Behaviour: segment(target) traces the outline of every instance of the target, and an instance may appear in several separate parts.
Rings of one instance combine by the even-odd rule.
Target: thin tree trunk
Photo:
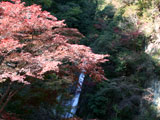
[[[1,114],[8,103],[9,101],[13,96],[14,95],[9,95],[7,99],[4,103],[0,109],[0,114]]]
[[[10,91],[8,95],[8,97],[6,96],[7,97],[6,100],[3,104],[0,109],[0,114],[1,114],[6,106],[13,96],[17,93],[23,88],[24,88],[25,85],[24,85],[18,89],[14,91]]]
[[[9,93],[12,83],[12,81],[8,86],[8,87],[4,94],[2,94],[0,101],[0,107],[2,105],[4,100],[7,96]]]

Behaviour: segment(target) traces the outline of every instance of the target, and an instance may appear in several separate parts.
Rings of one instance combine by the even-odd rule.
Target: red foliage
[[[2,119],[0,119],[1,120],[22,120],[18,118],[17,118],[15,114],[7,113],[3,113],[1,116]]]
[[[12,81],[24,82],[22,83],[29,84],[25,80],[26,76],[30,76],[43,79],[44,74],[49,71],[53,71],[59,73],[63,66],[67,67],[65,63],[71,63],[69,69],[76,66],[78,72],[79,71],[84,70],[86,74],[90,74],[91,77],[98,80],[105,79],[102,68],[97,65],[108,60],[103,58],[109,55],[102,55],[94,54],[89,47],[82,45],[74,44],[80,39],[85,36],[79,33],[77,29],[65,28],[66,25],[63,22],[65,21],[58,21],[56,17],[52,16],[48,11],[42,11],[40,6],[36,5],[35,4],[27,7],[19,0],[11,0],[16,3],[6,2],[1,2],[0,5],[0,81],[4,80],[9,77]],[[70,70],[68,70],[68,75],[71,75]]]
[[[97,29],[102,29],[102,26],[99,24],[94,24],[94,27]]]
[[[143,34],[138,30],[135,31],[126,33],[121,36],[120,42],[123,44],[128,45],[130,41],[131,42],[135,42],[133,40],[137,38],[141,35]]]
[[[115,33],[120,33],[121,32],[120,28],[116,27],[113,29]]]

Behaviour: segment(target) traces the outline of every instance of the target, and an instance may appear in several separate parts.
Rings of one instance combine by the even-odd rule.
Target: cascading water
[[[158,113],[160,113],[160,82],[157,78],[156,80],[154,80],[152,85],[153,93],[153,103],[155,106]]]
[[[81,90],[85,76],[84,73],[81,73],[79,77],[78,83],[78,87],[76,89],[74,97],[69,101],[67,102],[66,106],[71,106],[71,108],[70,112],[67,112],[64,116],[64,118],[71,118],[75,115],[77,108],[78,103],[79,101]]]
[[[157,113],[160,114],[160,81],[157,75],[156,74],[152,74],[153,77],[150,79],[150,83],[148,88],[150,92],[148,93],[150,94],[146,95],[149,100],[148,99],[149,103],[151,101],[153,103],[154,107],[155,108]],[[158,20],[159,22],[160,18],[159,17],[154,20],[155,29],[154,27],[156,39],[154,41],[156,42],[152,42],[145,46],[145,53],[146,53],[152,57],[153,56],[157,55],[159,57],[155,59],[158,61],[160,61],[159,53],[156,52],[160,50],[159,41],[160,43],[160,37],[159,30],[160,26]]]

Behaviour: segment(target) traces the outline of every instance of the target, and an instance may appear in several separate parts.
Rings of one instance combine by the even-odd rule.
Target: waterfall
[[[153,103],[155,106],[158,113],[160,113],[160,82],[157,78],[156,80],[154,80],[152,85],[153,91]]]
[[[153,76],[150,80],[150,84],[148,86],[149,93],[148,90],[146,93],[148,94],[144,96],[146,97],[147,99],[148,97],[148,103],[150,103],[151,102],[154,107],[155,111],[156,109],[157,114],[160,114],[160,82],[159,77],[155,74],[151,75]],[[151,42],[147,45],[145,47],[145,53],[146,53],[154,59],[159,62],[160,60],[160,56],[158,51],[160,50],[160,46],[159,45],[160,41],[160,37],[159,30],[160,26],[158,21],[160,20],[159,16],[158,19],[159,19],[157,22],[156,18],[157,19],[156,17],[154,25],[155,26],[154,31],[155,29],[155,33],[154,33],[156,37],[154,40],[156,42]],[[159,56],[155,58],[153,56]]]
[[[160,113],[160,82],[159,77],[155,74],[153,74],[150,80],[149,87],[148,85],[147,92],[145,93],[148,93],[144,96],[148,99],[145,100],[149,102],[147,103],[153,103],[151,104],[153,108],[154,105],[154,109],[156,112],[158,116]],[[155,43],[151,43],[147,46],[145,46],[145,52],[152,57],[153,53],[155,54],[155,52],[159,50],[160,48],[156,42]],[[158,38],[156,41],[159,41],[160,39],[160,34]],[[158,61],[160,60],[159,57],[155,59],[157,60]],[[159,56],[157,53],[156,53],[158,56]]]
[[[74,96],[71,100],[67,102],[66,106],[71,106],[71,108],[70,112],[65,113],[64,118],[71,118],[75,115],[77,108],[77,106],[79,101],[80,95],[82,88],[83,82],[85,77],[84,73],[81,73],[79,77],[78,83],[78,87],[76,89]]]

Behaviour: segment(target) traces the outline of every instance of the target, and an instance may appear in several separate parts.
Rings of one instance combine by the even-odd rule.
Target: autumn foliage
[[[103,59],[109,55],[104,55],[94,54],[90,48],[83,45],[78,45],[78,40],[84,37],[77,29],[70,28],[66,28],[66,25],[63,20],[60,21],[55,17],[46,11],[42,11],[41,7],[37,5],[25,6],[25,3],[18,0],[12,0],[12,2],[1,2],[0,5],[0,82],[6,81],[8,78],[11,82],[17,81],[26,84],[31,84],[25,79],[29,76],[36,78],[43,79],[44,74],[47,72],[53,72],[57,74],[63,76],[59,73],[64,73],[71,77],[73,73],[73,69],[79,72],[85,72],[85,74],[88,74],[93,78],[97,80],[105,79],[102,68],[98,64],[103,63],[108,59]],[[0,106],[2,107],[0,111],[1,112],[3,107],[2,102],[3,104],[7,101],[3,99],[8,95],[11,98],[15,93],[8,88],[7,94],[4,98],[5,93],[1,97]]]
[[[7,113],[3,113],[2,115],[2,119],[0,120],[22,120],[18,118],[17,118],[15,114]]]

